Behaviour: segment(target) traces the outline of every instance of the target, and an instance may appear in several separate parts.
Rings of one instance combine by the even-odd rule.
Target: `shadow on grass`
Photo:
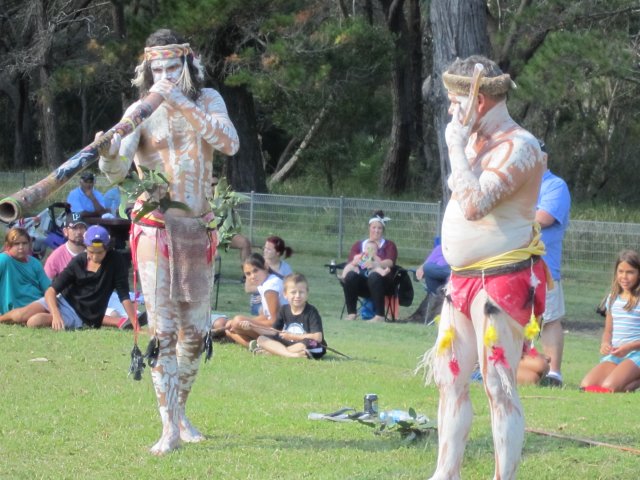
[[[384,451],[411,448],[425,450],[431,447],[437,448],[437,434],[431,434],[407,444],[405,444],[399,434],[379,436],[371,432],[371,439],[348,439],[320,438],[309,436],[284,436],[280,435],[251,437],[250,441],[242,441],[232,435],[207,435],[207,441],[199,444],[203,449],[215,451],[224,451],[236,449],[243,451],[250,449],[266,450],[270,451],[275,448],[294,450],[331,451],[338,449],[345,449],[369,452]],[[354,427],[367,428],[354,422]]]

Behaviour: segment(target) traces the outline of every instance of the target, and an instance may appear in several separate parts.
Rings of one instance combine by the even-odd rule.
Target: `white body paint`
[[[546,166],[546,159],[540,151],[536,139],[512,120],[503,101],[499,102],[480,119],[472,135],[455,125],[447,134],[448,143],[468,137],[467,145],[449,145],[452,173],[448,181],[453,194],[443,218],[442,236],[443,254],[453,267],[464,267],[485,259],[528,245],[532,238],[532,227],[541,178]],[[490,321],[484,310],[487,303],[494,304],[483,289],[472,302],[469,318],[453,308],[450,301],[444,303],[436,346],[451,325],[455,331],[452,349],[434,357],[433,366],[434,379],[440,390],[438,464],[432,480],[459,480],[463,457],[473,415],[469,394],[470,374],[479,359],[485,389],[490,405],[495,454],[495,479],[508,480],[515,478],[520,458],[524,434],[523,412],[516,388],[516,370],[522,351],[524,328],[498,307],[491,317],[509,366],[502,379],[493,362],[488,360],[491,350],[484,345],[484,333]],[[455,354],[461,372],[455,377],[451,372],[449,364]]]
[[[165,216],[175,215],[199,217],[211,210],[207,200],[211,195],[212,158],[215,149],[227,155],[234,155],[238,149],[238,137],[221,96],[214,89],[203,89],[197,101],[191,101],[172,83],[173,77],[180,74],[180,69],[173,68],[177,59],[151,61],[158,69],[152,73],[157,82],[151,90],[163,94],[165,102],[130,135],[122,140],[118,153],[125,159],[100,157],[100,168],[112,182],[121,181],[126,174],[133,159],[137,165],[164,172],[170,182],[169,190],[172,199],[186,204],[190,209],[189,214],[179,210],[165,212]],[[169,259],[164,256],[159,243],[165,232],[154,227],[136,225],[134,235],[140,233],[137,254],[141,283],[148,313],[150,331],[160,341],[160,356],[152,374],[162,425],[162,435],[150,452],[159,455],[175,450],[181,442],[200,442],[204,437],[188,420],[185,413],[187,399],[198,370],[203,342],[210,316],[210,302],[175,302],[169,296]],[[211,269],[211,264],[206,261],[206,252],[202,252],[201,269]]]

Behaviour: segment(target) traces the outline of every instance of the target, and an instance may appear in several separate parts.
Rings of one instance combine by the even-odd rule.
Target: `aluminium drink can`
[[[377,394],[369,393],[364,396],[364,412],[373,415],[377,415],[378,411],[378,398]]]

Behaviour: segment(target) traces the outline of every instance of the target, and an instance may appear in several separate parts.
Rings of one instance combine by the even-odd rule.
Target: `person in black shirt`
[[[102,323],[111,293],[115,290],[126,311],[130,322],[134,325],[136,321],[135,309],[129,297],[128,270],[123,258],[116,251],[109,249],[110,238],[105,228],[95,225],[86,230],[84,237],[86,251],[77,255],[72,259],[64,270],[54,279],[42,298],[25,307],[13,311],[13,323],[24,323],[29,327],[51,327],[55,330],[73,329],[85,327],[101,328]]]
[[[309,357],[319,359],[326,353],[326,344],[323,333],[322,321],[319,313],[315,307],[307,303],[308,293],[308,283],[304,275],[294,273],[284,278],[284,294],[290,304],[280,307],[273,329],[281,332],[274,336],[261,335],[249,348],[255,353],[264,352],[290,358],[302,358]]]

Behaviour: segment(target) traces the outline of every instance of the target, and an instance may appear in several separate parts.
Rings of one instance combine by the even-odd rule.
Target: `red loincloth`
[[[451,284],[450,296],[454,307],[469,318],[471,305],[479,291],[484,289],[492,300],[507,314],[524,327],[529,321],[532,313],[530,298],[531,275],[533,271],[539,282],[535,288],[533,313],[537,316],[542,315],[545,309],[546,289],[546,281],[545,266],[542,261],[538,261],[532,267],[527,267],[517,272],[481,277],[461,277],[452,272],[450,280]]]

